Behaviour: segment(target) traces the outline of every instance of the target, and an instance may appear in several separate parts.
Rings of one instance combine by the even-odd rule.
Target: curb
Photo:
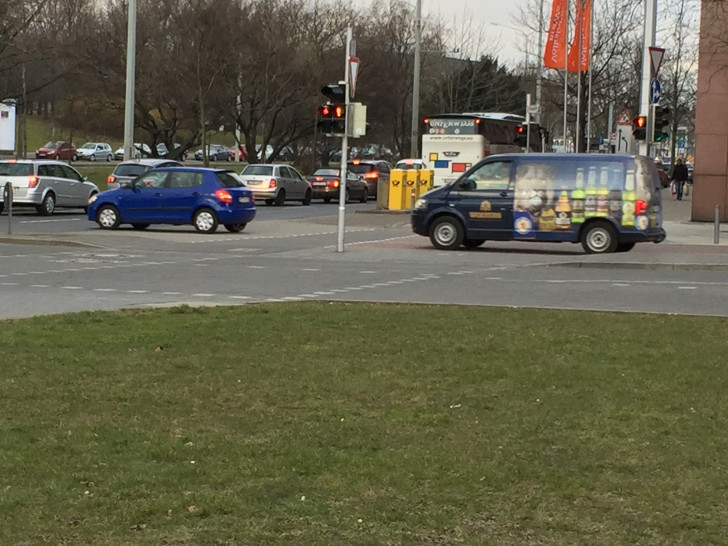
[[[11,236],[0,237],[0,243],[11,244],[36,245],[41,246],[59,246],[76,247],[99,248],[104,248],[103,246],[94,244],[76,241],[69,241],[53,239],[38,239],[34,238],[32,239],[19,237],[15,237]]]
[[[662,270],[685,271],[697,270],[714,271],[728,271],[728,264],[707,263],[703,264],[699,263],[647,263],[625,262],[621,263],[617,262],[565,262],[559,263],[540,264],[541,267],[555,268],[556,267],[578,268],[589,269],[622,269],[645,270]]]

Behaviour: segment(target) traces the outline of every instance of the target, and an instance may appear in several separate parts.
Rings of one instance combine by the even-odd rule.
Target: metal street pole
[[[128,0],[128,19],[126,76],[125,110],[124,133],[124,156],[127,160],[135,157],[134,142],[134,111],[135,81],[136,17],[136,0]]]
[[[349,76],[350,68],[350,58],[352,55],[352,48],[353,32],[351,27],[347,28],[345,56],[345,130],[342,139],[342,143],[340,169],[340,185],[338,215],[337,252],[343,252],[344,248],[346,197],[347,164],[348,160],[348,134],[349,130],[350,80]]]
[[[410,158],[418,158],[419,121],[420,77],[421,61],[420,57],[421,49],[421,11],[422,9],[421,0],[417,0],[416,5],[415,38],[414,56],[412,109],[411,132],[411,141]]]
[[[539,20],[538,43],[538,70],[536,80],[536,111],[534,116],[535,122],[540,125],[541,119],[541,97],[542,83],[543,61],[544,52],[543,49],[543,16],[544,0],[541,0],[539,10]]]
[[[651,61],[649,48],[655,44],[656,30],[656,26],[657,0],[645,0],[645,19],[643,43],[642,68],[642,77],[640,91],[640,115],[647,115],[646,132],[646,137],[644,141],[639,141],[638,152],[641,155],[649,156],[649,147],[653,134],[653,116],[650,99]]]

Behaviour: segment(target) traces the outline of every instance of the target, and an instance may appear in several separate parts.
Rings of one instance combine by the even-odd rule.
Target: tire
[[[107,155],[107,159],[106,157],[107,162],[111,162],[112,160],[113,159],[111,154]]]
[[[78,161],[78,156],[75,154],[71,157],[72,161]]]
[[[102,205],[97,212],[96,219],[97,224],[103,229],[117,229],[121,221],[120,214],[117,208],[112,205]]]
[[[272,199],[267,199],[266,198],[265,203],[268,206],[272,206],[274,204],[274,200]]]
[[[276,197],[274,202],[276,206],[280,206],[284,205],[285,199],[286,197],[286,193],[284,189],[281,189],[276,196]]]
[[[484,244],[485,240],[486,239],[469,239],[465,238],[463,242],[463,246],[469,249],[477,248],[483,244]]]
[[[58,154],[56,154],[54,158],[54,160],[59,161],[60,159],[60,155]]]
[[[235,233],[243,231],[247,224],[245,223],[240,223],[238,224],[225,224],[224,226],[226,230],[230,232]]]
[[[232,155],[228,154],[227,158],[226,159],[227,162],[229,162],[233,161],[233,159]]]
[[[0,213],[1,215],[4,209],[4,202],[2,203],[0,203]]]
[[[581,236],[581,243],[586,253],[593,254],[611,253],[615,251],[618,245],[616,232],[612,224],[606,221],[595,221],[588,224],[582,229]]]
[[[93,162],[97,161],[96,160],[96,158],[94,154],[92,154],[88,159]]]
[[[218,157],[216,153],[215,155],[213,155],[211,159],[213,162],[217,162],[218,161]]]
[[[368,201],[368,194],[365,188],[359,201],[361,203],[367,203]]]
[[[329,203],[331,202],[331,197],[324,197],[323,199],[324,203],[328,204]]]
[[[143,230],[149,227],[151,225],[147,223],[132,223],[132,227],[137,230]]]
[[[48,192],[44,198],[41,204],[35,207],[39,215],[48,216],[52,215],[55,210],[56,200],[55,196],[52,192]]]
[[[302,205],[307,206],[311,204],[312,196],[312,191],[309,189],[307,189],[304,198],[302,201]]]
[[[447,215],[436,218],[430,227],[429,232],[430,240],[434,247],[443,250],[454,250],[460,247],[464,239],[464,230],[460,221],[454,216]]]
[[[197,232],[208,234],[214,233],[217,229],[218,225],[218,220],[216,214],[212,209],[206,207],[198,210],[195,214],[193,220],[193,224]]]
[[[636,243],[632,242],[628,242],[624,243],[618,243],[617,245],[616,252],[627,252],[633,249]]]

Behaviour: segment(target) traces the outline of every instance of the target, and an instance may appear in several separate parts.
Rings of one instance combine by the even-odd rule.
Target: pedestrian
[[[684,187],[687,182],[688,178],[688,170],[686,165],[684,165],[682,158],[677,158],[672,174],[672,179],[676,185],[677,200],[682,200]]]

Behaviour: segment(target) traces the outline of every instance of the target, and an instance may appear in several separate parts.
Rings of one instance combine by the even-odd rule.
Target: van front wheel
[[[429,232],[430,240],[434,247],[444,250],[453,250],[458,248],[462,245],[464,238],[464,230],[459,220],[452,216],[441,216],[434,221],[431,226]]]
[[[595,221],[587,225],[583,230],[581,234],[581,242],[584,249],[588,254],[611,253],[617,249],[617,237],[615,229],[610,222],[602,221]]]

